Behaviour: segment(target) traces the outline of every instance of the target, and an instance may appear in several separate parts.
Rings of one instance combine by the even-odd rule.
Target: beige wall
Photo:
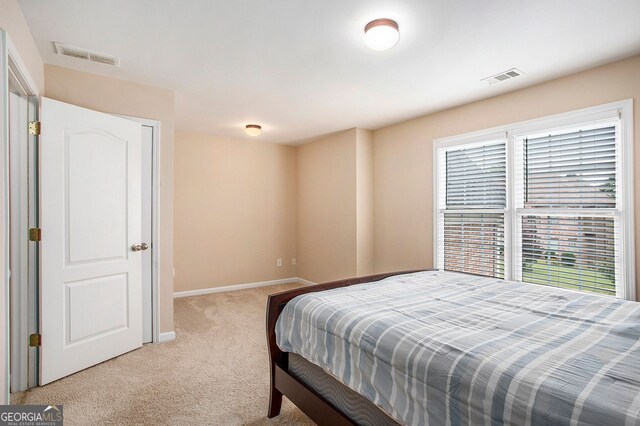
[[[160,274],[160,332],[169,332],[173,330],[173,185],[174,129],[174,92],[167,90],[81,72],[55,66],[45,65],[45,96],[53,99],[100,111],[158,120],[161,122],[160,147],[161,164],[160,169],[160,215],[161,219],[160,240],[161,269]]]
[[[297,160],[298,182],[298,226],[297,230],[298,276],[314,282],[322,282],[356,275],[357,267],[356,191],[356,129],[351,129],[315,141],[299,147]]]
[[[44,93],[44,73],[42,60],[18,3],[16,0],[2,0],[0,3],[0,27],[7,32],[12,43],[15,47],[20,57],[37,87],[39,94]]]
[[[374,189],[373,176],[373,131],[357,128],[356,133],[356,214],[357,264],[356,275],[361,276],[373,274],[374,269],[374,250],[373,193]]]
[[[297,268],[290,262],[296,255],[296,153],[293,147],[265,143],[258,140],[228,139],[198,134],[177,132],[175,139],[175,292],[295,277]],[[283,267],[276,267],[276,258],[283,258]]]
[[[362,129],[350,129],[317,140],[297,148],[298,188],[298,276],[314,282],[323,282],[342,278],[370,274],[373,270],[373,136],[371,131]]]
[[[33,79],[38,91],[42,94],[44,86],[43,64],[28,27],[17,2],[13,0],[1,0],[0,5],[0,27],[7,32],[11,41],[31,78]],[[8,338],[8,302],[5,297],[9,283],[6,279],[5,273],[6,269],[5,259],[7,248],[3,242],[0,251],[0,268],[2,272],[0,298],[0,305],[2,312],[0,316],[0,404],[8,403],[8,353],[9,349],[7,344]],[[8,231],[5,227],[4,182],[0,182],[0,186],[3,192],[0,197],[0,237],[4,242]],[[0,124],[0,134],[7,135],[3,120]],[[5,171],[0,169],[0,180],[4,179]],[[0,110],[4,111],[7,105],[1,105]],[[0,168],[4,168],[4,160]]]
[[[374,132],[374,167],[375,267],[377,271],[389,271],[432,266],[433,255],[432,230],[433,217],[432,210],[432,140],[439,138],[492,127],[630,98],[634,98],[635,163],[640,164],[640,61],[640,55],[631,58],[506,94],[379,129]],[[640,173],[635,174],[635,209],[640,208]],[[640,224],[636,215],[636,240],[640,244]],[[636,250],[636,263],[640,256],[640,250]]]

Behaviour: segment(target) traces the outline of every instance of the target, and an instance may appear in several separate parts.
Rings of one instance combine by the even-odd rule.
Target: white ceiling
[[[176,90],[176,128],[232,137],[244,137],[243,126],[248,123],[262,124],[264,132],[259,141],[294,144],[330,132],[356,127],[374,129],[409,118],[513,90],[635,54],[640,52],[640,1],[636,0],[168,0],[19,0],[44,62]],[[380,16],[397,20],[402,35],[399,44],[389,51],[377,52],[366,48],[362,35],[365,23]],[[54,54],[53,40],[121,57],[120,69]],[[516,66],[527,75],[492,86],[479,80]]]

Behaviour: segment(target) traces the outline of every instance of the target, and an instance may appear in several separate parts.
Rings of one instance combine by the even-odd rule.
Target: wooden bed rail
[[[288,353],[281,351],[276,342],[275,328],[278,317],[288,302],[299,295],[327,290],[359,284],[379,281],[392,276],[426,271],[423,269],[398,272],[385,273],[336,281],[303,287],[271,295],[268,297],[266,315],[266,328],[270,367],[270,393],[267,417],[271,418],[276,416],[280,413],[283,394],[289,398],[313,420],[321,424],[353,424],[346,417],[332,407],[312,390],[288,374]]]

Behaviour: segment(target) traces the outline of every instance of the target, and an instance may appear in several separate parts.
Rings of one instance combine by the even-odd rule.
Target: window
[[[594,124],[548,131],[543,134],[522,136],[515,139],[517,168],[523,170],[522,176],[516,174],[516,199],[521,200],[516,204],[517,249],[521,267],[515,276],[522,281],[616,296],[616,240],[616,223],[620,217],[616,215],[617,132],[618,120],[617,116],[613,120]]]
[[[435,141],[435,192],[436,216],[435,261],[439,269],[462,272],[634,299],[635,295],[634,245],[633,236],[632,142],[630,125],[623,118],[632,116],[631,103],[627,101],[462,136]]]
[[[443,205],[440,214],[443,240],[442,249],[444,269],[454,271],[504,278],[504,210],[506,206],[506,142],[502,140],[474,145],[468,145],[442,151],[440,160],[445,174],[444,178]]]

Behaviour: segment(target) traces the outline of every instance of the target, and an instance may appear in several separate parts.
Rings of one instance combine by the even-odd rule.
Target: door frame
[[[24,259],[22,250],[12,251],[10,232],[16,232],[10,218],[12,213],[19,224],[29,223],[29,227],[37,227],[37,192],[31,190],[28,185],[32,175],[29,170],[27,182],[21,178],[21,170],[15,170],[9,167],[11,160],[9,156],[9,130],[8,113],[2,118],[6,126],[3,133],[3,161],[6,168],[5,179],[15,179],[21,193],[28,192],[30,208],[25,211],[20,210],[17,206],[11,207],[9,181],[5,182],[4,190],[5,212],[6,217],[4,225],[7,232],[4,241],[6,252],[5,260],[7,270],[3,272],[6,280],[5,292],[6,300],[4,307],[6,326],[6,383],[1,384],[6,390],[6,400],[1,403],[8,404],[10,400],[11,376],[17,373],[21,387],[30,385],[28,373],[30,370],[33,384],[37,385],[37,348],[30,348],[21,343],[27,342],[29,334],[38,332],[39,325],[37,316],[39,307],[37,298],[38,286],[36,257],[38,253],[38,246],[31,244],[27,247],[28,259]],[[36,101],[35,105],[28,99],[29,117],[38,118],[40,105],[37,101],[40,95],[38,88],[21,58],[8,33],[0,28],[0,35],[4,47],[0,61],[0,75],[2,75],[2,99],[5,109],[8,105],[9,93],[7,84],[11,76],[18,82],[28,98],[34,97]],[[22,292],[12,300],[9,296],[12,257],[15,265],[28,261],[27,292]],[[13,352],[27,365],[27,370],[21,369],[18,363],[11,368],[11,354],[13,346],[17,349]],[[35,154],[30,150],[28,161],[37,166]],[[37,136],[28,135],[29,143],[37,147],[37,143],[33,141]],[[12,324],[11,317],[22,319],[20,324]],[[27,229],[22,231],[26,238]],[[35,312],[36,316],[32,317],[31,312]],[[30,360],[29,351],[33,354]],[[23,312],[25,306],[28,312]]]
[[[161,256],[160,252],[161,248],[160,241],[160,141],[160,131],[161,124],[159,120],[150,119],[118,114],[114,114],[116,115],[139,123],[153,129],[152,150],[152,219],[152,283],[151,287],[152,291],[151,319],[152,323],[152,343],[160,343],[160,317],[159,300]]]

